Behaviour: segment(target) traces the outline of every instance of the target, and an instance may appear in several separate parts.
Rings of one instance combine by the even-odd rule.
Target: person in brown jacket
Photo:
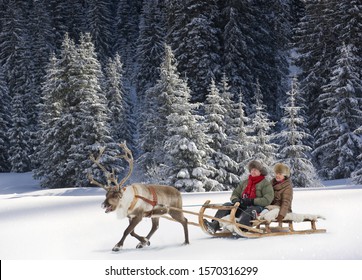
[[[280,207],[279,213],[277,217],[278,224],[280,224],[287,213],[292,212],[293,188],[290,176],[290,168],[286,165],[282,163],[278,163],[274,166],[274,170],[275,176],[271,181],[274,191],[274,198],[271,205],[276,205]]]

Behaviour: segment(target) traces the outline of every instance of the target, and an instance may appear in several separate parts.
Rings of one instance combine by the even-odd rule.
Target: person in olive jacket
[[[267,171],[261,162],[254,160],[248,163],[248,169],[250,174],[246,180],[242,181],[240,185],[233,190],[230,200],[232,201],[224,204],[227,206],[233,205],[237,202],[241,203],[236,213],[236,217],[238,217],[238,222],[242,224],[250,226],[250,221],[257,218],[257,213],[259,213],[263,210],[265,206],[270,205],[274,198],[274,193],[273,188],[269,180],[266,179]],[[214,220],[210,221],[204,220],[205,223],[209,232],[212,234],[221,229],[218,221]],[[216,212],[215,217],[217,218],[221,218],[230,214],[230,210],[225,210],[221,209]]]
[[[290,177],[290,168],[286,165],[281,163],[277,163],[274,167],[274,171],[275,175],[271,182],[274,190],[274,197],[272,205],[276,205],[280,207],[278,216],[277,217],[277,222],[280,224],[287,213],[292,212],[292,208],[293,190],[292,183]]]

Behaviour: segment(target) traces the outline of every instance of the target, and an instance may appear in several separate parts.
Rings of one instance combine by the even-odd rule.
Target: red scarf
[[[242,198],[248,198],[252,199],[256,198],[256,184],[262,181],[262,180],[266,177],[262,175],[254,177],[253,178],[250,174],[248,178],[248,183],[242,194]]]

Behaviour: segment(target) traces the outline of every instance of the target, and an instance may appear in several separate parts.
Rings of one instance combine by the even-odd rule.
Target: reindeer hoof
[[[138,249],[145,248],[143,247],[150,246],[150,242],[147,240],[143,241],[145,242],[141,242],[135,247]]]
[[[121,250],[121,247],[117,246],[114,246],[112,249],[112,251],[117,252]]]

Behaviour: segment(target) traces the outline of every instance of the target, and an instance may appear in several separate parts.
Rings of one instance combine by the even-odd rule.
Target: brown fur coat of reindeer
[[[175,188],[171,186],[135,183],[128,186],[123,186],[130,176],[133,169],[133,157],[131,152],[124,143],[118,144],[126,153],[120,157],[125,159],[130,165],[130,169],[125,178],[118,182],[118,178],[113,171],[109,173],[104,166],[100,164],[100,160],[105,149],[103,146],[97,158],[91,155],[91,159],[104,173],[107,181],[106,185],[96,181],[92,176],[88,174],[88,178],[92,184],[102,187],[107,191],[105,200],[102,205],[107,213],[116,211],[118,218],[121,219],[128,217],[129,221],[129,225],[124,232],[120,241],[113,247],[112,251],[119,251],[123,246],[125,239],[129,234],[140,241],[136,248],[142,248],[150,245],[150,239],[159,226],[159,220],[160,216],[168,214],[175,220],[183,225],[185,239],[184,244],[189,244],[188,229],[188,222],[181,211],[174,210],[174,208],[182,210],[182,197],[179,191]],[[147,236],[143,237],[135,233],[135,228],[144,217],[150,217],[152,221],[152,227]]]

